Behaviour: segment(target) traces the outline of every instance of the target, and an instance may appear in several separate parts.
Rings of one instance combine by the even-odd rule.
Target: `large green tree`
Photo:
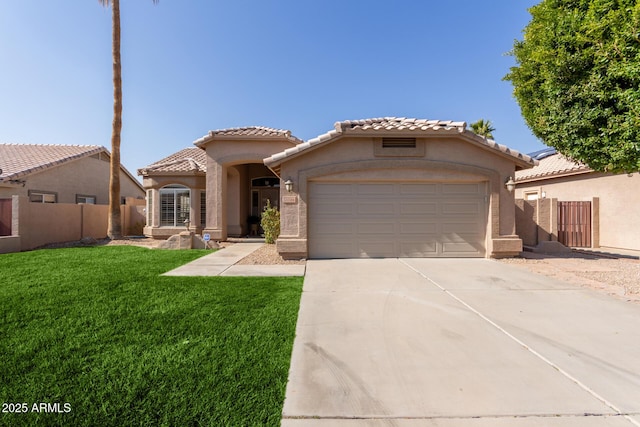
[[[582,162],[599,171],[628,172],[640,170],[640,0],[544,0],[530,9],[532,19],[523,32],[523,40],[516,41],[512,52],[517,64],[504,79],[512,82],[515,96],[521,108],[523,117],[536,136],[568,157]]]
[[[120,151],[122,120],[122,83],[120,43],[121,36],[120,17],[120,0],[98,0],[101,5],[108,7],[112,6],[112,43],[114,104],[113,105],[113,114],[111,144],[110,172],[109,191],[109,209],[107,234],[110,239],[118,239],[122,238],[122,232],[120,202]],[[152,0],[155,4],[160,0]]]

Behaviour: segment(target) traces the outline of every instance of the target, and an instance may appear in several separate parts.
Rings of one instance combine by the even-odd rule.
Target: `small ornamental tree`
[[[489,120],[480,119],[476,122],[472,123],[470,126],[473,132],[483,137],[493,139],[492,133],[495,129],[492,124]]]
[[[261,221],[261,226],[264,232],[265,238],[265,243],[270,244],[274,244],[279,236],[280,232],[280,214],[279,210],[275,207],[271,206],[270,200],[267,200],[267,204],[262,214]]]
[[[523,41],[516,41],[512,52],[517,64],[504,79],[513,83],[515,97],[520,105],[523,117],[535,135],[545,143],[570,158],[585,163],[594,170],[614,172],[631,172],[640,170],[640,2],[636,0],[544,0],[529,9],[532,19],[523,32]]]

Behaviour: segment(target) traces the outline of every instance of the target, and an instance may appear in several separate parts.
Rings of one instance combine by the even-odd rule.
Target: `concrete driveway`
[[[308,260],[282,422],[283,427],[314,426],[463,426],[481,427],[498,426],[640,426],[640,306],[530,273],[519,267],[482,259],[458,260],[418,259]]]

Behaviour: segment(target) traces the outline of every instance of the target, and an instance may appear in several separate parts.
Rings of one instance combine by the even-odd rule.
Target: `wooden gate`
[[[0,199],[0,236],[11,236],[12,212],[12,199]]]
[[[558,202],[558,241],[566,246],[573,247],[591,247],[591,202]]]

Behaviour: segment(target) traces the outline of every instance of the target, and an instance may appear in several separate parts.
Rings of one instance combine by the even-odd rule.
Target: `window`
[[[201,190],[200,193],[200,224],[202,228],[206,227],[206,190]]]
[[[52,192],[38,191],[32,191],[30,190],[28,194],[30,202],[41,203],[57,203],[57,193]]]
[[[260,217],[261,215],[261,211],[259,203],[260,197],[260,195],[259,190],[252,190],[251,197],[251,215],[253,216]]]
[[[533,192],[525,192],[524,196],[525,200],[537,200],[539,197],[539,195],[537,191]]]
[[[254,187],[276,187],[276,188],[280,186],[280,180],[279,178],[274,176],[275,177],[265,177],[255,178],[251,180],[251,186]]]
[[[190,209],[190,190],[186,187],[179,185],[169,185],[160,189],[160,226],[170,226],[175,227],[180,226],[184,226],[184,221],[191,218],[189,217]]]
[[[89,204],[96,204],[96,196],[81,195],[77,194],[76,197],[76,203],[78,204],[82,203]]]

